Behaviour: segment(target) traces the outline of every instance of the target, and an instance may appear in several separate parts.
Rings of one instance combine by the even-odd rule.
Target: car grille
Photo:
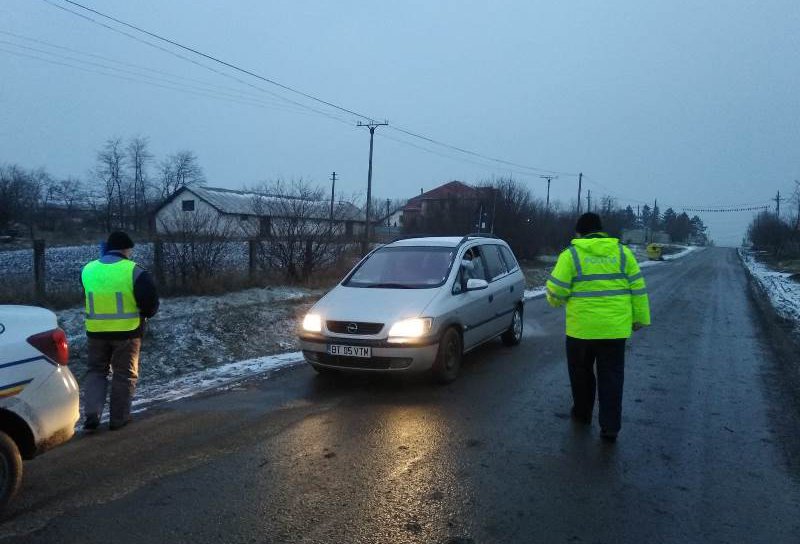
[[[384,324],[380,323],[357,322],[345,321],[329,321],[326,322],[327,327],[330,332],[341,334],[358,335],[377,335],[383,328]]]

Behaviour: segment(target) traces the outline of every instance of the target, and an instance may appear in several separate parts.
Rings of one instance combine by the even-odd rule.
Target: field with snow
[[[99,244],[61,247],[49,247],[45,249],[45,263],[46,289],[49,294],[68,291],[76,291],[80,289],[80,273],[83,266],[88,262],[100,256]],[[0,251],[0,270],[5,288],[16,287],[31,289],[33,285],[33,249],[18,249],[7,251]],[[229,246],[221,264],[221,268],[244,270],[248,268],[248,248],[246,242],[228,242]],[[142,243],[135,246],[131,258],[145,268],[152,269],[153,257],[153,247],[151,243]]]
[[[763,262],[759,261],[755,253],[740,249],[739,253],[744,264],[749,271],[752,277],[758,284],[762,291],[766,293],[772,305],[779,316],[793,323],[795,332],[800,336],[800,282],[793,274],[776,271]]]

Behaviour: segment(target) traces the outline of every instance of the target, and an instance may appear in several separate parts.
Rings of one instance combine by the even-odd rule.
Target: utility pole
[[[587,212],[591,212],[591,189],[587,190]]]
[[[546,208],[549,212],[550,189],[551,180],[554,179],[558,179],[558,176],[546,175],[541,175],[540,178],[548,180],[547,181],[547,191],[546,204]]]
[[[577,214],[581,216],[581,201],[582,179],[582,175],[583,177],[582,171],[580,174],[579,172],[578,185],[578,191],[577,210]]]
[[[494,231],[495,219],[496,208],[496,204],[497,188],[493,187],[492,188],[493,196],[492,211],[491,226],[490,231],[493,235]]]
[[[334,216],[335,194],[336,172],[334,171],[331,176],[332,186],[331,192],[330,213],[330,231],[331,235],[333,234],[334,222]]]
[[[369,123],[363,123],[359,121],[357,124],[358,127],[368,127],[370,134],[369,161],[368,172],[367,200],[365,213],[366,217],[365,232],[364,240],[362,244],[362,253],[365,254],[368,252],[370,237],[371,224],[370,219],[371,198],[372,178],[373,144],[375,129],[379,126],[388,126],[388,121],[384,121],[383,123],[377,123],[371,120]]]
[[[778,191],[776,197],[773,199],[776,203],[776,217],[780,218],[780,200],[784,200],[780,195],[780,191]]]
[[[391,216],[390,207],[390,199],[386,199],[386,204],[387,220],[386,218],[387,223],[386,226],[388,227],[392,226],[390,224],[390,214]]]
[[[800,181],[796,180],[794,181],[797,186],[795,193],[795,197],[797,200],[798,208],[797,215],[795,223],[795,230],[800,230]]]

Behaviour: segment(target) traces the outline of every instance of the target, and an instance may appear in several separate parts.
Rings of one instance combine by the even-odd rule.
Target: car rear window
[[[519,266],[511,250],[504,246],[499,246],[500,248],[501,254],[509,271],[516,270]]]
[[[503,261],[499,251],[501,246],[495,245],[483,245],[482,248],[483,255],[491,278],[493,280],[508,272],[504,261]]]

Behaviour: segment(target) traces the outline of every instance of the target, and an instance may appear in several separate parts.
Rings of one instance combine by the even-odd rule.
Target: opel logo
[[[358,332],[358,325],[355,323],[348,323],[346,327],[347,332],[350,334],[357,334]]]

